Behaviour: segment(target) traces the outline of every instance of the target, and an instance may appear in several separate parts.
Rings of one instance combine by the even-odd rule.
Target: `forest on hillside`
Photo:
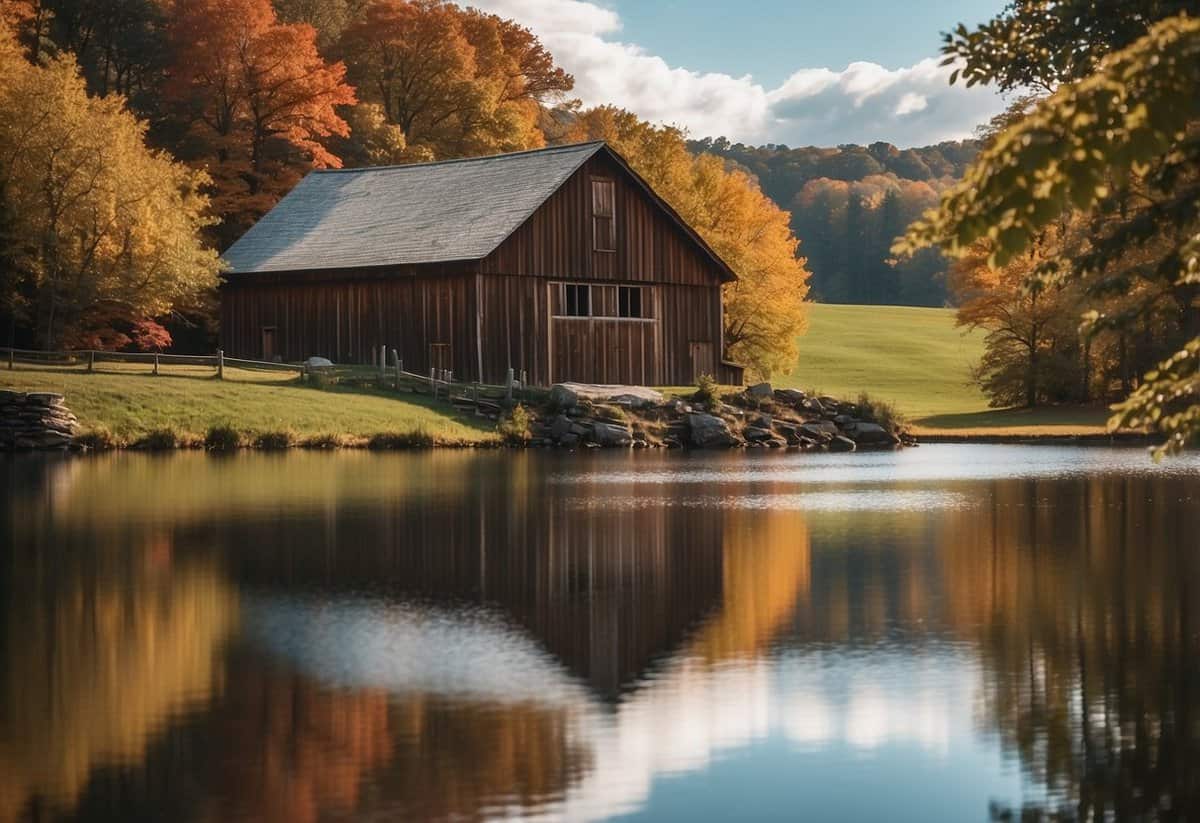
[[[810,286],[814,299],[831,303],[941,306],[954,301],[948,289],[948,262],[937,249],[925,249],[905,259],[895,259],[889,247],[921,213],[936,206],[941,193],[959,180],[980,149],[978,140],[957,141],[903,150],[885,142],[829,148],[777,145],[749,146],[722,138],[689,141],[690,150],[718,155],[756,176],[765,194],[791,214],[791,223],[812,276]]]

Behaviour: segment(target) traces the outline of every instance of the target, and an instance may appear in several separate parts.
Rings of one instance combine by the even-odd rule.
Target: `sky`
[[[517,20],[534,31],[576,80],[574,94],[587,105],[614,103],[652,121],[683,126],[692,137],[725,136],[737,142],[827,146],[884,140],[905,148],[969,136],[977,125],[1003,109],[1003,101],[992,89],[948,85],[949,67],[939,67],[940,33],[960,23],[974,24],[992,17],[1004,7],[1004,0],[826,0],[575,0],[468,0],[469,4]]]

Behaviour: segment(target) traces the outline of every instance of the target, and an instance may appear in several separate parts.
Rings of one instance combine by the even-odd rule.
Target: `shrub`
[[[890,432],[897,435],[906,430],[907,426],[907,418],[890,402],[871,398],[866,392],[859,394],[857,404],[858,416],[863,419],[874,422]]]
[[[629,416],[626,410],[620,406],[616,405],[604,405],[597,406],[595,411],[600,415],[606,417],[625,422],[628,422]]]
[[[692,399],[696,402],[710,406],[720,399],[719,390],[719,385],[714,377],[709,374],[701,374],[698,379],[698,387]]]
[[[530,438],[530,427],[531,419],[529,414],[522,404],[518,404],[497,424],[497,431],[505,442],[511,445],[522,445]]]
[[[293,431],[285,429],[276,431],[262,432],[257,435],[254,441],[255,448],[265,450],[287,450],[296,444],[297,436]]]
[[[346,443],[346,439],[341,435],[330,432],[325,432],[308,436],[302,439],[298,444],[301,448],[312,449],[334,449],[343,447]]]
[[[121,444],[117,437],[105,426],[95,426],[81,432],[75,436],[74,442],[76,446],[85,450],[100,451],[105,451],[119,448]]]
[[[378,433],[371,436],[368,441],[368,448],[374,450],[390,450],[424,448],[432,447],[437,444],[434,435],[422,426],[410,430]]]
[[[180,446],[181,435],[178,431],[169,427],[151,430],[135,444],[136,448],[153,451],[157,451],[174,449]]]
[[[211,451],[231,451],[240,447],[242,440],[240,433],[229,424],[218,424],[209,427],[204,438],[204,447]]]

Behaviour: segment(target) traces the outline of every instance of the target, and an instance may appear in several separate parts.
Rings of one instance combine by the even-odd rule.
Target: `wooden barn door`
[[[699,377],[704,374],[716,377],[716,365],[713,346],[712,342],[692,341],[690,345],[690,358],[692,366],[692,384],[698,383]]]
[[[276,339],[276,327],[263,327],[261,330],[261,348],[263,361],[273,361],[277,354]]]

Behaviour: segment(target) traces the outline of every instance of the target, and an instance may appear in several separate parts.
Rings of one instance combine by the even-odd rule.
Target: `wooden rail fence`
[[[510,369],[504,385],[457,381],[451,371],[431,369],[427,376],[406,371],[403,360],[395,349],[381,348],[374,365],[339,365],[311,367],[305,364],[271,362],[228,357],[220,349],[213,355],[178,355],[174,354],[88,350],[56,351],[30,350],[0,347],[0,360],[12,371],[18,364],[78,368],[92,374],[104,363],[144,364],[150,374],[159,375],[173,366],[210,367],[216,379],[225,379],[225,367],[249,370],[289,372],[319,384],[323,382],[370,385],[431,396],[435,399],[443,399],[461,409],[472,409],[478,413],[497,414],[516,403],[542,399],[545,390],[528,387],[525,372],[517,373]]]

